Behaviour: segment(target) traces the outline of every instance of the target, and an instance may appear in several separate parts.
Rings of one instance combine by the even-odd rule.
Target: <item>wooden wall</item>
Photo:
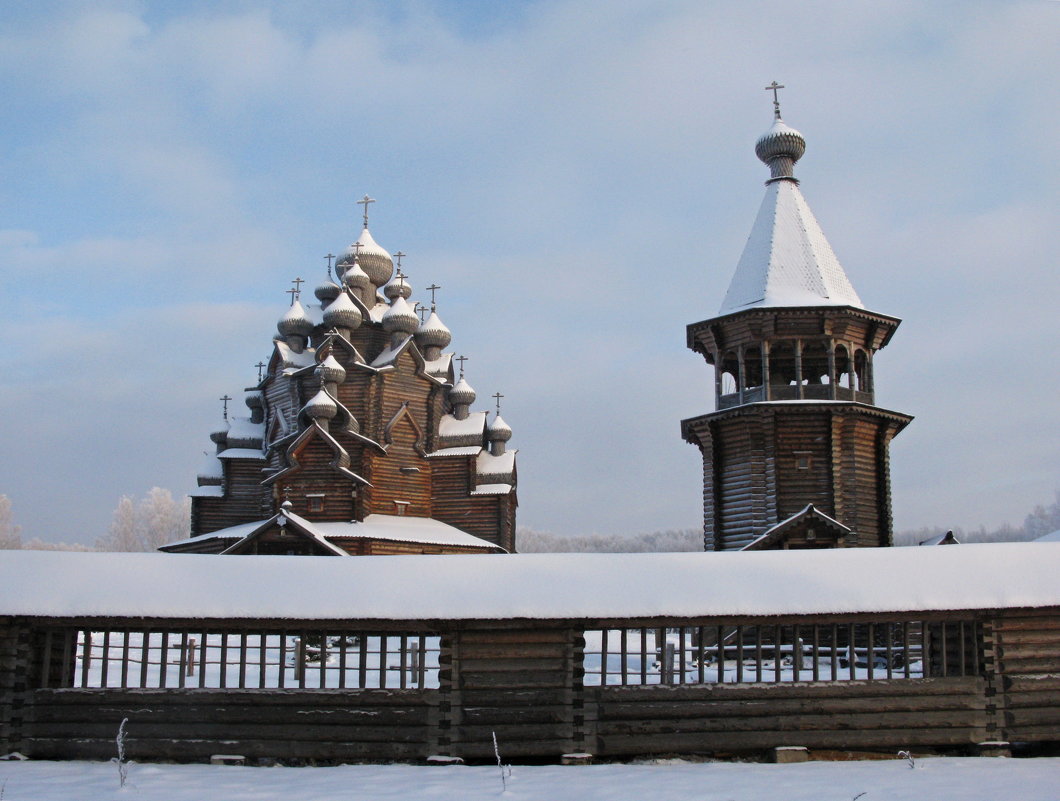
[[[686,625],[689,620],[593,621],[588,620],[443,622],[375,621],[367,624],[393,633],[407,627],[441,637],[437,690],[55,689],[57,653],[46,653],[44,631],[50,627],[143,627],[144,621],[40,621],[0,618],[0,753],[16,749],[36,758],[110,758],[119,721],[128,716],[130,758],[202,760],[217,752],[293,760],[419,760],[435,753],[491,762],[495,731],[504,759],[555,759],[565,752],[586,751],[605,758],[664,753],[750,753],[785,745],[824,749],[970,748],[981,741],[1060,742],[1060,609],[940,614],[936,619],[978,620],[984,635],[972,675],[931,678],[631,686],[584,686],[584,630],[613,627]],[[318,623],[320,630],[339,631],[352,621]],[[48,683],[42,680],[44,663],[51,664]],[[291,631],[312,624],[288,621]],[[210,621],[211,629],[224,629],[224,621]],[[239,625],[268,626],[268,621],[243,622]]]

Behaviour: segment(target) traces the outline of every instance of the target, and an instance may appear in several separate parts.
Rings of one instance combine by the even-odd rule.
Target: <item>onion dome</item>
[[[321,388],[305,405],[302,411],[314,419],[331,419],[338,413],[338,407],[334,400]]]
[[[341,383],[345,380],[346,371],[336,359],[330,353],[325,360],[316,366],[315,372],[323,383]]]
[[[446,348],[451,342],[452,336],[450,331],[433,310],[427,320],[420,324],[416,332],[416,338],[423,346],[436,346],[440,348]]]
[[[209,436],[212,442],[216,444],[223,444],[226,442],[230,426],[229,422],[225,419],[220,422],[211,432]]]
[[[391,333],[398,332],[409,334],[415,333],[420,323],[419,318],[403,297],[397,297],[382,317],[382,323],[384,330]]]
[[[513,432],[509,426],[498,413],[488,428],[487,437],[489,441],[501,441],[506,442],[511,439]]]
[[[244,401],[247,407],[252,410],[263,408],[263,398],[260,390],[249,390],[245,392]]]
[[[359,289],[374,290],[374,286],[371,279],[360,266],[359,261],[355,258],[353,262],[348,266],[343,275],[343,280],[347,287],[355,290]]]
[[[470,405],[476,400],[476,393],[462,376],[455,385],[449,390],[448,397],[451,404],[456,405]]]
[[[338,297],[342,290],[339,285],[329,279],[316,287],[314,291],[315,297],[323,304],[327,304],[334,300]]]
[[[755,148],[756,156],[771,168],[771,179],[793,177],[793,165],[803,156],[806,146],[805,139],[801,133],[787,125],[778,117],[771,128],[758,139]]]
[[[370,278],[375,287],[380,287],[387,283],[393,274],[393,262],[389,253],[375,242],[366,226],[356,241],[343,254],[337,263],[336,268],[341,272],[357,258],[361,267]]]
[[[412,289],[405,276],[399,276],[399,280],[393,280],[384,287],[383,292],[387,299],[392,301],[399,296],[407,300],[412,294]]]
[[[305,310],[299,301],[295,300],[293,304],[278,322],[277,327],[280,334],[285,337],[295,335],[308,337],[314,327]]]
[[[336,328],[355,329],[361,325],[363,316],[360,310],[343,290],[328,306],[323,314],[323,323],[329,328]]]

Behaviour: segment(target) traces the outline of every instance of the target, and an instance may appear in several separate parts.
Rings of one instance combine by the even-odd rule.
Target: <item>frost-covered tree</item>
[[[130,496],[122,496],[114,512],[112,523],[107,534],[97,540],[96,546],[99,550],[112,551],[154,551],[161,545],[187,536],[190,525],[190,499],[174,500],[169,490],[153,487],[137,505]]]
[[[5,495],[0,495],[0,549],[21,549],[21,527],[12,523],[12,501]]]
[[[1048,506],[1039,505],[1025,518],[1024,529],[1029,539],[1035,539],[1060,529],[1060,489],[1056,493],[1056,500]]]

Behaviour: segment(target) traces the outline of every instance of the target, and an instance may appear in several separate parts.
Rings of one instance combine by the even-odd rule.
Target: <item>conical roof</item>
[[[790,172],[790,167],[800,155],[805,143],[801,135],[778,120],[770,131],[758,141],[758,150],[763,161],[786,161],[787,175],[774,176],[768,183],[765,196],[719,312],[723,315],[749,308],[762,307],[835,306],[864,307]]]

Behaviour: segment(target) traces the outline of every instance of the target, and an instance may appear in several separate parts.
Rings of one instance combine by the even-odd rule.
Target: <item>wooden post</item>
[[[662,683],[669,685],[674,684],[675,649],[674,644],[664,641],[661,649],[662,665],[662,675],[663,673]],[[665,632],[665,628],[659,631]]]

